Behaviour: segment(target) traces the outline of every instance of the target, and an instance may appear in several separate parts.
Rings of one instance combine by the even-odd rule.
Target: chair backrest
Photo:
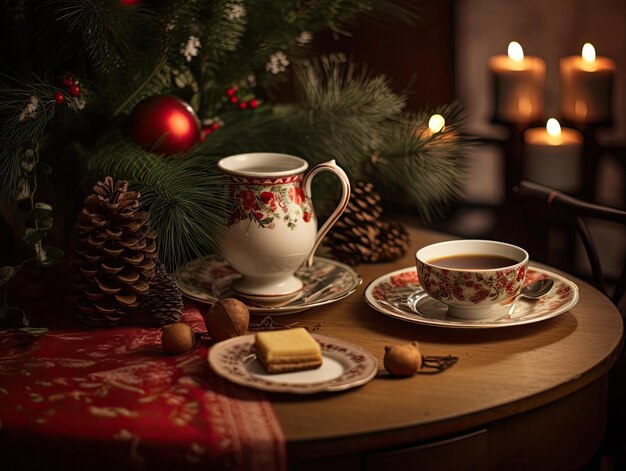
[[[587,219],[610,221],[626,226],[626,211],[601,205],[589,203],[548,187],[528,181],[521,181],[515,189],[516,194],[525,198],[544,201],[550,209],[555,211],[574,222],[577,232],[583,244],[591,267],[594,284],[618,306],[626,291],[626,260],[625,260],[619,277],[611,294],[608,293],[607,287],[596,245],[586,222]]]

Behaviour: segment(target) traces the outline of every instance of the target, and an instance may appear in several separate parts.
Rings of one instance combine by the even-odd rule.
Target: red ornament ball
[[[59,105],[63,104],[65,100],[65,96],[60,92],[58,91],[54,93],[54,98],[55,102]]]
[[[198,142],[201,135],[200,130],[200,122],[195,112],[191,106],[180,98],[170,95],[163,95],[148,98],[139,103],[130,114],[130,133],[134,141],[148,150],[155,153],[169,155],[186,152]]]
[[[69,96],[70,95],[74,97],[78,97],[80,94],[80,89],[78,85],[76,84],[72,84],[68,89]]]

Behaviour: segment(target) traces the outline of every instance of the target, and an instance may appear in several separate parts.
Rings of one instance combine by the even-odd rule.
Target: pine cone
[[[80,312],[77,316],[85,322],[95,326],[116,325],[127,315],[139,308],[143,297],[148,294],[151,281],[155,273],[157,251],[155,231],[149,228],[149,213],[140,209],[140,193],[128,190],[127,181],[114,182],[111,177],[106,177],[104,182],[98,182],[93,188],[94,193],[88,196],[74,226],[71,254],[72,291],[69,296],[74,299]]]
[[[371,260],[365,261],[386,262],[396,260],[404,255],[409,247],[410,242],[408,233],[405,227],[401,224],[397,222],[383,223],[377,220],[380,230],[380,235],[375,253]]]
[[[382,262],[394,260],[405,254],[409,244],[408,234],[405,228],[397,222],[389,223],[384,223],[379,220],[382,213],[382,209],[380,204],[381,198],[379,194],[375,192],[373,184],[368,182],[358,182],[353,187],[349,202],[343,214],[326,237],[325,245],[329,247],[334,257],[343,262],[352,265],[364,262]]]
[[[149,324],[160,326],[180,321],[182,315],[184,304],[183,306],[182,292],[163,264],[159,262],[157,265],[155,275],[150,285],[150,291],[142,303],[141,308]]]

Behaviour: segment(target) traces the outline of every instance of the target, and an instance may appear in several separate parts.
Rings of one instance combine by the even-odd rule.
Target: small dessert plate
[[[377,360],[372,354],[360,347],[342,340],[312,333],[313,338],[320,344],[323,358],[322,366],[316,369],[276,374],[267,373],[257,358],[254,349],[254,334],[236,337],[217,343],[210,348],[208,355],[208,363],[218,375],[238,384],[253,388],[271,392],[305,394],[341,391],[368,383],[377,374]]]
[[[204,258],[194,260],[179,268],[174,274],[174,278],[184,294],[195,301],[212,304],[218,300],[228,297],[240,298],[248,307],[251,315],[271,314],[272,316],[293,314],[310,308],[339,301],[353,293],[362,281],[360,275],[349,266],[333,260],[315,256],[312,266],[300,268],[295,275],[303,281],[303,289],[295,295],[290,295],[273,303],[269,303],[266,297],[259,299],[257,304],[254,299],[246,299],[238,295],[232,288],[232,282],[241,276],[222,258],[214,256]]]
[[[512,299],[491,309],[494,313],[488,317],[477,320],[462,319],[449,316],[447,306],[431,297],[421,288],[415,267],[409,267],[389,273],[378,278],[369,284],[365,291],[364,296],[367,303],[376,310],[391,317],[409,322],[440,327],[477,329],[507,327],[538,322],[558,316],[575,306],[579,299],[578,287],[571,281],[551,271],[530,265],[525,278],[524,285],[543,278],[550,278],[554,280],[554,286],[547,294],[537,300],[520,300],[512,314],[508,316],[509,304]]]

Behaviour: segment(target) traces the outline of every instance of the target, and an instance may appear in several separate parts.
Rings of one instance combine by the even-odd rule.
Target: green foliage
[[[43,245],[42,238],[52,225],[51,214],[34,200],[37,178],[49,173],[51,157],[75,148],[80,164],[73,167],[86,185],[107,175],[127,180],[142,193],[142,204],[151,211],[152,222],[158,231],[159,254],[169,268],[217,249],[228,210],[222,191],[222,181],[215,164],[220,157],[246,151],[290,152],[306,158],[312,165],[335,158],[353,180],[372,180],[391,198],[416,206],[425,219],[435,217],[456,194],[463,174],[462,153],[468,141],[459,128],[461,121],[458,105],[440,108],[448,123],[444,131],[433,136],[424,131],[430,112],[404,115],[405,98],[393,92],[386,77],[375,75],[337,55],[310,60],[310,44],[318,31],[329,28],[337,34],[346,34],[355,17],[366,14],[378,19],[383,11],[395,20],[414,21],[417,9],[385,0],[167,0],[125,5],[118,0],[43,0],[39,2],[5,2],[1,13],[0,52],[10,60],[1,69],[11,75],[0,77],[0,202],[25,198],[31,212],[24,242],[32,244],[36,261],[44,266],[60,256],[59,251]],[[202,120],[217,118],[222,126],[183,158],[165,158],[142,150],[126,137],[125,119],[139,101],[148,96],[174,93],[190,102]],[[293,68],[298,103],[278,105],[267,103],[273,87],[290,76],[283,71]],[[237,86],[240,100],[259,99],[259,109],[242,111],[230,102],[225,91]],[[80,82],[81,97],[71,97],[58,79],[69,72]],[[318,186],[321,208],[333,184],[320,177]],[[54,92],[64,93],[64,105],[54,103]],[[36,113],[28,111],[36,101]]]
[[[114,179],[127,179],[132,187],[141,193],[141,205],[150,211],[152,224],[159,234],[157,239],[160,259],[171,269],[202,254],[214,252],[218,246],[228,209],[224,196],[222,181],[217,171],[214,160],[205,154],[202,146],[198,146],[184,159],[166,159],[143,150],[119,134],[114,133],[104,136],[86,162],[84,172],[90,179],[102,175],[111,175]]]
[[[76,33],[80,38],[80,43],[84,45],[84,50],[88,55],[91,63],[97,73],[113,73],[125,65],[132,52],[126,39],[132,34],[137,35],[147,26],[146,21],[153,17],[145,12],[139,14],[136,8],[124,8],[121,2],[105,2],[97,0],[59,0],[54,2],[56,13],[56,20],[60,23],[62,28],[71,34]]]
[[[142,204],[149,208],[160,235],[159,254],[170,268],[216,250],[228,213],[220,176],[214,163],[221,157],[242,152],[263,151],[284,152],[304,156],[312,165],[335,158],[353,181],[361,180],[374,181],[387,196],[417,208],[424,218],[431,219],[440,214],[448,201],[458,193],[464,172],[462,155],[470,140],[461,133],[462,112],[458,103],[413,115],[403,115],[404,98],[394,93],[384,77],[369,74],[366,68],[347,63],[341,56],[330,56],[296,65],[296,84],[301,93],[297,104],[262,108],[252,113],[236,112],[229,116],[227,125],[211,135],[182,159],[160,157],[142,150],[121,136],[106,136],[93,153],[85,155],[87,177],[93,179],[103,175],[129,179],[142,191]],[[314,192],[320,208],[331,207],[333,180],[322,180]],[[447,120],[443,132],[432,134],[426,126],[432,113],[441,113]]]
[[[0,203],[15,200],[18,196],[21,182],[29,178],[39,162],[39,143],[56,114],[57,107],[53,97],[55,92],[60,91],[58,87],[44,83],[39,77],[32,77],[38,81],[27,84],[18,83],[0,72],[0,132]],[[84,106],[84,102],[79,98],[67,97],[65,107],[72,112],[77,112]]]
[[[468,146],[473,145],[474,139],[462,133],[463,114],[461,105],[457,102],[407,116],[402,119],[386,123],[385,131],[386,138],[371,160],[372,164],[371,177],[384,194],[405,204],[415,206],[426,220],[431,220],[442,215],[447,203],[451,200],[460,195],[460,187],[465,175],[466,166],[464,157]],[[445,117],[446,124],[442,132],[432,133],[428,127],[428,121],[433,114],[439,114]]]

